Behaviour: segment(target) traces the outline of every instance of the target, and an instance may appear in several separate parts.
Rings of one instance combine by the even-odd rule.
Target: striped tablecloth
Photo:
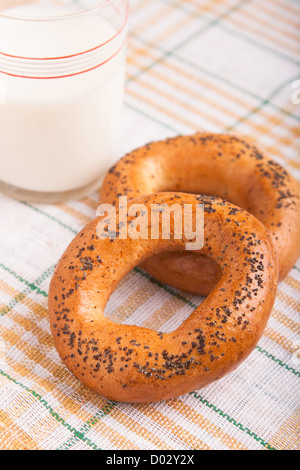
[[[0,195],[0,449],[152,449],[299,449],[299,386],[300,366],[296,351],[300,346],[299,330],[300,260],[279,287],[276,304],[264,335],[253,353],[235,372],[206,388],[166,402],[144,405],[133,405],[108,401],[90,392],[68,372],[58,357],[50,333],[47,311],[47,292],[54,265],[75,234],[95,215],[98,197],[96,192],[80,200],[57,205],[38,205],[17,202]],[[121,155],[137,146],[169,136],[192,133],[199,130],[235,132],[251,136],[267,153],[300,179],[299,134],[299,88],[300,39],[300,6],[298,0],[132,0],[131,5],[127,76]],[[202,299],[160,284],[137,268],[124,279],[110,300],[106,310],[109,317],[116,321],[142,325],[168,332],[180,324]]]

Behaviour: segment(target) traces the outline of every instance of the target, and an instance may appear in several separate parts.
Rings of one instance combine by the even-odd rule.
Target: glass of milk
[[[0,190],[20,200],[52,203],[81,196],[99,187],[103,176],[116,159],[118,150],[120,121],[122,106],[125,70],[125,53],[129,0],[0,0]]]

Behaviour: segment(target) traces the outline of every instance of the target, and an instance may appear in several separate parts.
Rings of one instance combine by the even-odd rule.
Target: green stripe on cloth
[[[264,104],[271,106],[274,109],[286,115],[291,117],[300,122],[300,117],[289,111],[288,111],[281,107],[270,101],[271,98],[266,99],[260,96],[253,92],[248,90],[240,85],[233,82],[228,79],[197,64],[179,54],[174,51],[170,51],[169,56],[173,56],[175,58],[179,61],[201,72],[206,75],[216,79],[245,94],[250,97],[261,101],[260,106],[256,108],[259,109]],[[146,46],[156,49],[163,53],[167,53],[167,51],[157,44],[147,40],[143,38],[138,34],[131,32],[130,34],[136,39]],[[140,76],[137,74],[126,81],[129,83]],[[155,62],[146,69],[149,70],[155,66],[157,62]],[[290,80],[291,83],[294,80]]]
[[[286,60],[294,64],[299,66],[300,65],[300,61],[295,59],[280,51],[272,47],[260,42],[259,40],[254,39],[246,34],[246,33],[240,31],[236,31],[227,25],[226,26],[223,24],[219,24],[220,28],[226,31],[230,34],[233,35],[238,36],[244,39],[248,42],[259,47],[260,48],[270,52],[277,56]]]
[[[76,235],[78,233],[76,230],[69,226],[64,223],[55,217],[42,210],[41,209],[29,204],[30,203],[23,202],[21,202],[19,203],[45,216],[51,220],[56,222],[63,227],[70,231],[74,234]]]
[[[52,417],[54,417],[57,422],[66,428],[79,439],[87,444],[87,445],[95,450],[101,450],[92,442],[88,439],[83,436],[80,432],[70,425],[60,416],[58,414],[47,402],[43,397],[32,389],[11,377],[11,376],[0,369],[0,374],[7,379],[20,387],[25,390],[40,402],[44,408],[48,410]]]
[[[144,449],[165,447],[169,449],[226,448],[244,448],[266,450],[281,450],[297,448],[297,379],[300,375],[291,356],[296,335],[299,265],[295,266],[288,280],[280,286],[278,312],[270,318],[266,335],[250,359],[235,373],[205,389],[192,392],[174,401],[176,406],[161,402],[143,406],[119,403],[99,398],[91,392],[85,391],[73,375],[64,376],[51,338],[46,314],[48,281],[54,267],[42,271],[55,260],[58,245],[68,244],[88,218],[97,195],[61,206],[20,203],[1,199],[3,214],[2,232],[5,255],[0,263],[0,274],[3,286],[0,314],[0,326],[16,339],[8,344],[0,338],[0,377],[2,385],[0,409],[3,413],[3,424],[0,428],[0,448],[46,447],[50,450],[103,449],[114,451],[130,448]],[[138,131],[138,140],[154,140],[163,134],[180,134],[198,129],[219,132],[237,129],[252,134],[298,176],[297,142],[299,117],[290,99],[289,87],[280,84],[295,74],[299,61],[296,44],[300,10],[294,0],[249,0],[208,2],[172,0],[131,0],[130,34],[134,45],[129,63],[130,78],[125,103],[127,110],[125,126],[127,149],[134,148]],[[154,319],[169,331],[201,303],[201,299],[159,282],[137,267],[117,289],[111,304],[124,322],[124,316],[143,325]],[[32,238],[39,239],[36,252],[44,255],[32,265]],[[203,47],[211,38],[213,47],[206,52]],[[85,0],[70,0],[74,4],[84,6]],[[50,245],[52,236],[57,236],[56,246]],[[5,433],[9,425],[12,431],[8,439]],[[239,69],[235,75],[231,60]]]
[[[117,404],[116,402],[108,401],[107,405],[104,406],[103,409],[98,412],[71,438],[59,447],[60,450],[71,448],[77,441],[82,439],[89,430],[100,420],[104,417],[110,414]],[[248,434],[267,448],[271,447],[261,439],[253,432],[236,421],[221,410],[217,408],[199,395],[192,392],[191,394],[201,401],[203,404],[212,409],[224,418],[240,429]],[[193,308],[197,308],[197,305],[193,303],[180,294],[173,291],[170,287],[159,282],[137,267],[134,269],[137,273],[146,278],[151,282],[157,285],[173,296],[184,302],[186,304]],[[286,364],[263,349],[257,346],[256,349],[270,359],[294,374],[300,377],[300,373],[296,371],[291,367]],[[8,268],[4,269],[9,272],[19,280],[27,285],[30,283]],[[32,391],[37,396],[36,392]],[[52,267],[48,271],[54,268]]]
[[[269,450],[276,450],[276,449],[262,439],[255,433],[251,431],[251,430],[235,420],[226,413],[212,404],[207,400],[202,397],[196,392],[192,392],[188,395],[191,395],[214,411],[229,422],[239,429],[247,434],[255,440],[261,444],[261,445]]]
[[[160,120],[159,120],[154,116],[148,113],[146,113],[140,109],[135,106],[134,106],[127,101],[125,99],[124,105],[133,110],[143,116],[149,119],[171,131],[177,134],[181,133],[180,132],[177,128],[176,130],[175,128]]]
[[[147,274],[142,271],[138,268],[135,268],[136,272],[139,272],[139,274],[149,278],[150,282],[151,282],[156,284],[167,292],[171,293],[170,294],[179,298],[189,305],[194,308],[198,308],[198,306],[192,303],[187,299],[182,296],[182,295],[175,292],[172,289],[156,280]],[[278,359],[276,360],[272,354],[265,352],[268,354],[268,358],[274,361],[274,360],[286,370],[292,372],[296,375],[300,374],[292,368],[291,368]],[[72,231],[73,233],[73,229],[72,229],[66,225],[61,223],[62,222],[52,216],[49,218],[55,222],[59,223],[61,225],[65,228]],[[39,211],[42,215],[47,216],[49,215],[43,211]],[[34,210],[36,210],[36,208],[28,204],[26,204],[26,205]],[[259,352],[263,353],[263,349],[261,352],[257,346],[256,348]]]
[[[227,130],[229,132],[235,129],[239,124],[245,121],[251,117],[253,115],[259,112],[264,106],[269,104],[273,97],[275,97],[284,87],[293,82],[300,77],[297,73],[297,76],[293,78],[286,81],[276,88],[272,93],[267,99],[263,100],[259,106],[251,110],[246,114],[238,119],[234,124],[226,128],[226,132]]]
[[[39,286],[46,278],[52,274],[54,269],[55,265],[52,266],[42,273],[42,274],[37,280],[32,283],[24,279],[13,271],[6,267],[5,270],[15,277],[19,280],[27,285],[29,289],[25,289],[16,296],[7,306],[0,310],[0,317],[5,315],[8,313],[32,291],[36,292],[46,298],[48,296],[46,292],[39,290]],[[1,265],[2,269],[4,269],[3,266],[5,265]]]
[[[80,430],[75,433],[73,437],[59,447],[58,450],[66,450],[71,448],[78,440],[82,440],[87,432],[91,430],[94,425],[103,418],[111,413],[117,404],[118,402],[108,401],[108,403],[87,422]],[[135,268],[135,271],[153,283],[157,285],[173,296],[184,302],[186,304],[193,308],[197,308],[197,306],[180,294],[175,292],[169,287],[161,283],[150,276],[139,268]],[[246,428],[239,423],[237,425],[236,421],[221,410],[217,409],[214,405],[210,404],[207,400],[199,396],[198,399],[206,406],[214,410],[224,418],[230,421],[231,423],[247,433],[256,440],[259,441],[255,433]],[[289,370],[293,369],[287,366],[277,359],[263,350],[259,349],[259,350],[270,358],[271,358]],[[9,272],[19,280],[27,285],[30,283],[8,268],[4,269]],[[31,390],[34,396],[42,398],[42,397],[32,390]],[[191,394],[195,396],[192,392]]]
[[[300,377],[300,372],[289,366],[279,359],[265,350],[261,348],[259,347],[261,346],[256,346],[256,349],[267,357],[273,361],[277,363],[282,367],[291,372],[298,377]]]
[[[145,277],[151,282],[157,285],[171,295],[181,300],[185,303],[190,306],[194,309],[198,308],[198,306],[178,293],[173,291],[170,287],[153,278],[145,272],[138,268],[134,268],[135,271],[144,277]],[[275,362],[288,371],[292,372],[295,375],[300,377],[300,373],[293,368],[289,366],[282,361],[258,346],[256,346],[256,350],[263,354],[270,359]]]
[[[162,56],[152,62],[149,66],[142,69],[134,78],[134,80],[152,68],[157,64],[162,62],[170,56],[186,45],[191,41],[212,27],[219,23],[219,21],[229,15],[233,12],[239,9],[245,4],[250,2],[252,0],[243,0],[238,3],[233,7],[229,9],[215,19],[208,22],[205,26],[201,28],[197,31],[192,33],[188,38],[186,38],[177,45],[172,50],[164,51]],[[129,82],[132,80],[130,79],[127,81]]]
[[[116,407],[117,403],[118,402],[108,401],[100,411],[99,411],[89,420],[87,422],[79,431],[82,436],[86,436],[84,435],[89,431],[102,419],[110,414],[112,410]],[[75,436],[70,438],[67,442],[61,445],[57,450],[70,450],[70,449],[80,438],[77,436]]]
[[[48,296],[48,294],[40,289],[39,288],[36,284],[37,283],[31,283],[27,281],[19,275],[17,274],[9,268],[1,263],[0,262],[0,267],[5,271],[7,272],[21,282],[26,284],[32,291],[37,291],[37,293],[45,297],[46,299]]]

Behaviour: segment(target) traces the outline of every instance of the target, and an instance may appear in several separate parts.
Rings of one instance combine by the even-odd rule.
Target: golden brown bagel
[[[272,242],[263,224],[247,212],[223,200],[211,197],[188,194],[161,193],[137,199],[134,203],[144,203],[148,211],[152,204],[193,204],[205,203],[205,242],[201,253],[219,264],[222,274],[219,283],[202,304],[172,333],[160,333],[147,328],[129,325],[117,325],[104,316],[103,312],[108,299],[118,283],[130,270],[148,257],[163,251],[181,251],[185,249],[185,239],[158,240],[148,239],[99,239],[96,230],[100,218],[95,219],[79,233],[64,253],[56,269],[51,282],[49,296],[49,314],[54,342],[62,360],[71,372],[90,389],[110,399],[131,402],[150,402],[173,397],[198,389],[220,378],[237,367],[251,352],[262,335],[272,308],[276,292],[278,274]],[[128,226],[134,218],[128,217]]]
[[[199,194],[214,195],[225,199],[255,215],[269,229],[278,256],[280,281],[286,276],[300,255],[300,194],[299,183],[288,174],[279,164],[265,157],[251,144],[235,136],[218,134],[204,134],[200,133],[190,136],[182,136],[149,144],[130,153],[120,160],[107,174],[102,187],[100,197],[101,202],[116,203],[118,195],[126,195],[131,198],[162,191],[178,191]],[[143,264],[143,268],[160,281],[190,292],[206,296],[216,284],[221,274],[218,265],[200,255],[189,253],[163,253],[149,259]]]

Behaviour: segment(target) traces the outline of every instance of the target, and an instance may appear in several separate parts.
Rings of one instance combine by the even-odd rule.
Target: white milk
[[[65,78],[21,78],[0,73],[0,181],[21,189],[46,193],[63,192],[85,187],[97,180],[104,174],[114,161],[118,148],[119,126],[123,94],[124,74],[124,37],[118,38],[119,44],[112,43],[90,53],[91,57],[86,58],[86,54],[80,55],[74,59],[43,61],[43,68],[42,76],[61,76],[87,70],[108,59],[105,64],[90,71]],[[36,22],[19,20],[10,21],[0,16],[0,52],[23,57],[38,58],[49,58],[66,56],[89,50],[110,39],[116,32],[107,20],[95,14],[86,16],[72,16],[69,20]],[[27,4],[7,11],[11,14],[28,17],[57,16],[75,11],[69,7],[58,6],[53,7],[39,6]],[[6,58],[0,54],[0,71],[11,72],[16,75],[36,76],[40,77],[40,64],[36,60],[27,71],[29,60]],[[16,61],[10,66],[10,60]]]

